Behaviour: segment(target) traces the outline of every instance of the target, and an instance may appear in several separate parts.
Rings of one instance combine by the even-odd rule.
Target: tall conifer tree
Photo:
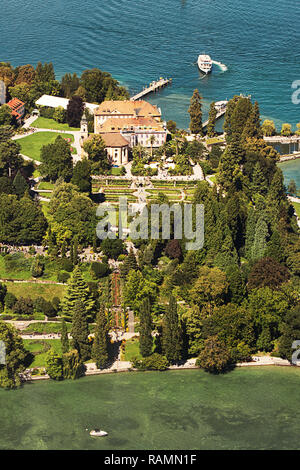
[[[83,302],[79,300],[75,304],[73,316],[71,333],[72,339],[72,344],[73,348],[77,350],[79,354],[80,358],[83,362],[89,359],[91,350],[90,345],[89,338],[88,340],[89,332],[87,318],[87,314],[85,306]]]
[[[80,269],[77,265],[68,281],[67,289],[64,297],[62,301],[62,311],[64,318],[70,320],[73,316],[76,303],[80,300],[84,305],[87,318],[91,319],[93,316],[93,312],[95,303],[90,292],[87,284],[84,280],[81,273]]]
[[[108,322],[106,317],[104,307],[103,309],[102,305],[97,315],[96,323],[94,340],[92,350],[92,358],[95,362],[98,369],[102,369],[106,367],[108,362],[109,357],[108,352],[109,338],[108,333],[109,329]]]
[[[190,130],[192,134],[203,136],[202,117],[202,98],[199,92],[196,88],[191,99],[190,106],[188,111],[190,115]]]
[[[152,329],[151,308],[150,301],[147,296],[143,301],[140,308],[140,329],[139,346],[141,355],[144,357],[151,355],[152,351],[153,342],[152,333]]]
[[[67,353],[69,350],[69,343],[67,327],[65,321],[66,320],[62,320],[61,331],[61,343],[62,353]]]
[[[215,106],[215,102],[212,102],[210,106],[208,123],[207,126],[207,136],[211,138],[214,137],[215,133],[215,127],[216,123],[217,111]]]
[[[163,351],[167,358],[171,362],[178,362],[181,358],[182,346],[181,331],[180,331],[176,300],[172,295],[170,298],[168,307],[163,320],[162,340],[163,346]]]
[[[13,185],[15,192],[19,198],[23,197],[26,191],[27,189],[28,191],[28,185],[25,179],[22,174],[18,171],[13,181]]]

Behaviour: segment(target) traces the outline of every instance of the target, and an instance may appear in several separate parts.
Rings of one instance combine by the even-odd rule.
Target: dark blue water
[[[292,82],[300,78],[300,2],[296,0],[205,0],[157,0],[153,1],[137,0],[2,0],[0,22],[1,39],[0,44],[0,60],[9,61],[14,65],[51,60],[54,64],[58,78],[67,72],[81,73],[84,69],[96,66],[110,72],[133,92],[140,90],[143,85],[160,76],[173,77],[173,86],[150,98],[152,102],[159,104],[166,119],[174,119],[180,127],[187,127],[189,123],[187,111],[191,94],[196,87],[202,92],[206,109],[210,101],[229,98],[236,93],[247,93],[259,101],[263,117],[270,117],[278,123],[289,122],[295,125],[300,119],[300,108],[291,102]],[[198,70],[194,64],[200,52],[209,53],[213,59],[225,63],[229,70],[223,73],[216,65],[212,75],[201,80]]]

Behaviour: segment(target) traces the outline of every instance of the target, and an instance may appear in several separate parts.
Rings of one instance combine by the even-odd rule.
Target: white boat
[[[210,56],[208,55],[203,54],[198,56],[198,60],[197,62],[199,70],[203,73],[206,74],[210,73],[212,70],[212,65],[213,63]]]
[[[218,112],[225,111],[227,106],[228,102],[227,100],[223,100],[225,101],[221,101],[215,102],[215,107],[217,111]]]
[[[108,435],[108,433],[104,431],[97,429],[93,430],[90,431],[90,436],[97,437],[103,437]]]

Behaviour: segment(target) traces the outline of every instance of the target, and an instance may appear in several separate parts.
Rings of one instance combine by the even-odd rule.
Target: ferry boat
[[[95,437],[103,437],[108,435],[108,433],[99,429],[95,429],[95,430],[90,431],[90,436]]]
[[[210,73],[212,70],[212,64],[213,64],[212,60],[210,56],[203,54],[205,55],[200,55],[198,56],[198,60],[197,62],[199,70],[203,73],[206,74]]]

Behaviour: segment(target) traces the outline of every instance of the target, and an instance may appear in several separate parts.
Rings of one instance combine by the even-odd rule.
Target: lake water
[[[156,0],[152,2],[141,0],[70,0],[66,1],[58,0],[1,0],[3,13],[0,17],[0,60],[11,62],[14,66],[27,63],[35,64],[39,61],[53,61],[58,79],[67,72],[81,73],[86,68],[97,67],[110,72],[134,94],[142,89],[144,85],[161,76],[173,77],[173,85],[156,94],[149,97],[149,101],[160,106],[165,120],[174,119],[179,127],[185,128],[189,127],[189,116],[187,112],[190,98],[195,88],[199,89],[203,97],[205,118],[211,101],[227,99],[238,93],[249,94],[260,103],[262,118],[272,118],[280,129],[282,122],[290,122],[294,127],[300,119],[300,105],[292,104],[292,83],[300,78],[300,3],[296,0],[252,0],[248,2],[244,0]],[[227,64],[226,72],[215,65],[211,75],[203,78],[195,64],[198,54],[208,52],[214,60]],[[295,167],[300,181],[300,164],[297,160]]]
[[[96,66],[110,72],[133,92],[141,90],[144,85],[161,76],[173,77],[173,86],[150,98],[152,102],[160,105],[166,119],[174,119],[180,127],[188,127],[189,121],[187,110],[193,90],[197,87],[203,96],[206,109],[212,100],[220,100],[232,97],[236,93],[251,94],[254,99],[259,101],[263,117],[270,117],[279,124],[287,121],[295,125],[300,119],[299,106],[293,105],[291,99],[291,83],[300,78],[300,3],[296,0],[252,0],[248,2],[244,0],[156,0],[152,2],[141,0],[70,0],[66,1],[58,0],[2,0],[1,5],[0,28],[1,34],[0,59],[16,65],[27,63],[35,64],[39,61],[53,61],[58,78],[67,72],[81,73],[84,69]],[[212,76],[202,79],[195,64],[198,54],[208,52],[212,58],[225,64],[229,69],[224,72],[215,64]]]
[[[125,449],[299,449],[300,417],[299,402],[300,370],[296,368],[279,367],[241,368],[223,376],[213,376],[199,370],[163,372],[127,373],[89,377],[74,381],[55,382],[51,381],[28,384],[20,389],[12,391],[0,390],[0,449],[104,449],[108,450]],[[86,430],[99,427],[110,433],[104,438],[91,438]]]

